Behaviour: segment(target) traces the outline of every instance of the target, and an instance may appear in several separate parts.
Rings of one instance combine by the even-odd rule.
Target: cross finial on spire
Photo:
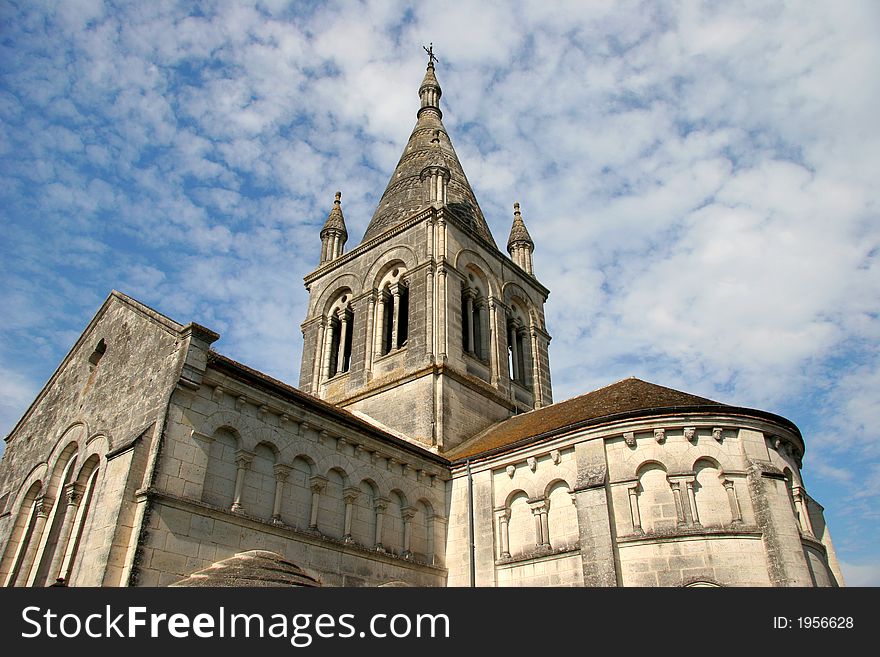
[[[439,61],[437,57],[433,54],[433,43],[431,42],[428,47],[423,46],[423,49],[428,53],[429,57],[429,65],[432,66],[434,61]]]

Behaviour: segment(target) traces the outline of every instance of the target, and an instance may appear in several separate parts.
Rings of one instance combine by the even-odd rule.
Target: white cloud
[[[850,586],[866,587],[869,586],[880,586],[880,563],[875,562],[871,563],[854,563],[842,561],[841,566],[844,575],[845,585]]]

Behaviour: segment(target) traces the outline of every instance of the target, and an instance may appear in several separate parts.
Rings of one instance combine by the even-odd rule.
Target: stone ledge
[[[556,558],[581,551],[579,542],[572,545],[557,548],[543,549],[537,549],[524,555],[508,558],[496,559],[495,564],[499,567],[517,566],[525,563],[546,560],[550,558]]]
[[[139,500],[146,499],[164,504],[169,507],[210,516],[215,519],[300,542],[333,549],[400,566],[407,566],[417,569],[427,569],[446,575],[449,571],[444,567],[378,550],[356,543],[351,543],[316,532],[302,530],[288,525],[278,524],[268,520],[240,512],[233,513],[226,509],[203,502],[180,497],[150,488],[137,491],[136,496]]]
[[[672,542],[684,540],[714,539],[728,537],[755,539],[760,539],[764,533],[755,525],[741,525],[740,526],[712,527],[697,527],[678,528],[664,532],[653,532],[618,536],[617,544],[650,543]]]

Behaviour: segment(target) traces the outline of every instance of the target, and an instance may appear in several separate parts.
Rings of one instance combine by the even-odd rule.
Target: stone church
[[[821,506],[808,495],[800,475],[805,442],[793,422],[768,412],[732,406],[633,378],[557,403],[553,401],[544,306],[549,294],[532,266],[533,243],[517,203],[505,254],[498,248],[442,122],[441,93],[432,57],[420,87],[416,124],[360,244],[346,251],[348,236],[339,193],[320,232],[320,264],[304,279],[309,295],[299,387],[281,382],[212,350],[219,334],[195,323],[181,324],[116,291],[109,297],[9,436],[0,471],[0,582],[6,586],[167,586],[246,553],[283,558],[288,579],[328,586],[838,586],[843,582]]]

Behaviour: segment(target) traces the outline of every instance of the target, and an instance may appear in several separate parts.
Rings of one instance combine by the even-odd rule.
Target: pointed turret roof
[[[494,240],[442,122],[442,113],[438,104],[442,91],[435,75],[433,57],[429,62],[425,75],[419,89],[421,104],[417,114],[417,122],[366,231],[363,241],[371,239],[399,224],[417,212],[429,206],[428,190],[421,180],[421,173],[426,166],[445,166],[449,171],[449,181],[447,189],[448,210],[464,221],[487,241],[494,245]]]
[[[321,238],[327,231],[334,230],[340,231],[347,240],[347,232],[341,206],[341,192],[337,191],[335,197],[334,204],[321,231]]]
[[[533,251],[534,247],[534,243],[526,227],[521,215],[520,206],[518,202],[514,204],[514,218],[507,246],[508,252],[512,252],[513,247],[519,244],[523,244],[529,246]]]

